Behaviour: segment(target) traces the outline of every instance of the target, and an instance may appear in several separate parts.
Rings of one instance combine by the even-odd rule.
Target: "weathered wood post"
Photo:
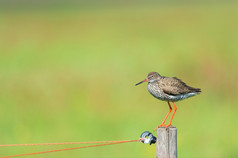
[[[168,128],[162,127],[158,128],[157,131],[156,151],[156,158],[177,158],[177,128],[172,126]]]

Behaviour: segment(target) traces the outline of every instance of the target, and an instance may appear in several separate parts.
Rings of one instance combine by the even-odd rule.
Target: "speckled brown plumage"
[[[165,93],[172,95],[184,94],[194,92],[200,92],[202,91],[198,88],[194,88],[187,85],[179,79],[175,77],[163,77],[158,83],[158,85],[162,88]]]

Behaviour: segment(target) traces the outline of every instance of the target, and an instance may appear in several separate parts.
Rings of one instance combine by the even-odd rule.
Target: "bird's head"
[[[152,72],[148,73],[148,74],[145,80],[142,81],[136,84],[136,86],[144,82],[149,82],[149,83],[153,82],[157,80],[161,77],[160,74],[159,74],[156,72]]]

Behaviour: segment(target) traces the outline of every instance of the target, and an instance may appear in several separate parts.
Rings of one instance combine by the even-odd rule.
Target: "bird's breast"
[[[164,97],[162,89],[157,85],[159,84],[153,84],[149,83],[147,87],[148,90],[150,94],[154,96],[156,98],[162,100],[166,100],[165,95]]]

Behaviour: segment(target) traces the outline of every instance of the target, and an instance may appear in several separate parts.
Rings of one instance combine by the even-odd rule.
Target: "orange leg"
[[[174,102],[173,103],[174,107],[174,111],[172,115],[171,119],[168,125],[165,126],[167,127],[171,126],[172,121],[174,116],[177,109],[177,108]]]
[[[163,127],[168,127],[164,124],[167,118],[171,112],[172,110],[172,108],[168,100],[169,109],[170,108],[168,113],[167,114],[165,118],[161,124],[162,125],[157,126],[154,130],[155,131],[158,129],[156,128]]]

